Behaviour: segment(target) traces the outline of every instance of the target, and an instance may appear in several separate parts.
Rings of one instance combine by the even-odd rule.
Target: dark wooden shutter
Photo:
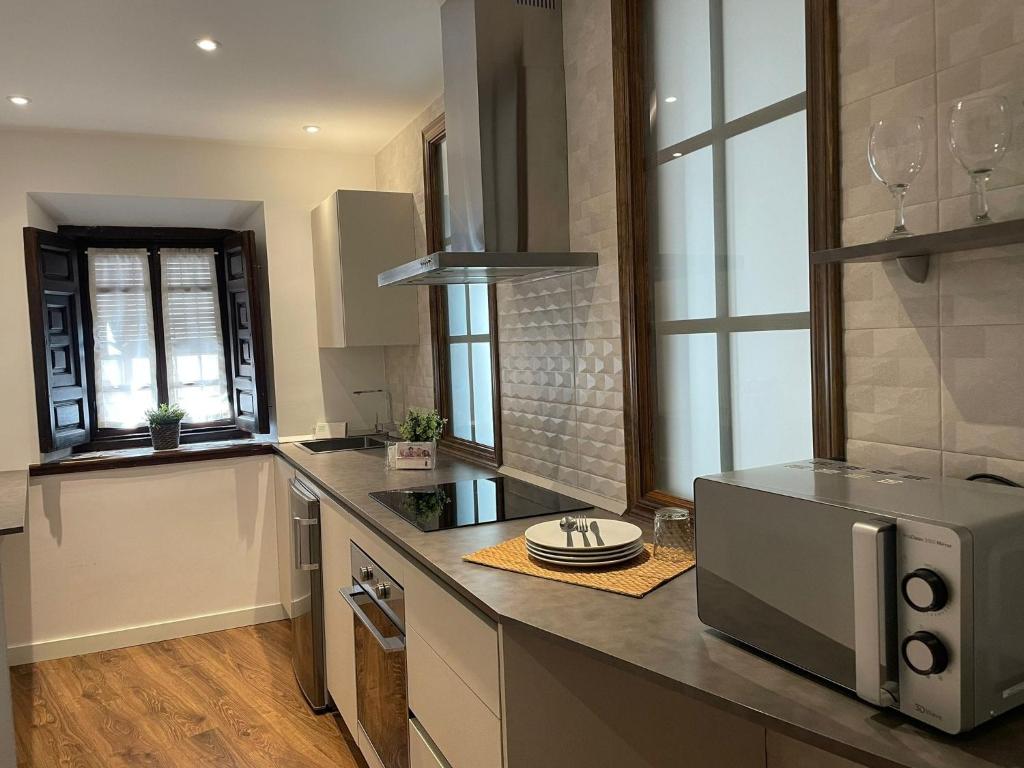
[[[269,407],[266,382],[266,367],[260,299],[260,271],[255,252],[255,232],[243,231],[227,236],[224,242],[226,289],[225,303],[228,308],[231,352],[229,371],[229,390],[233,403],[236,425],[241,429],[254,433],[269,433]]]
[[[82,305],[82,296],[87,287],[81,285],[78,250],[73,239],[27,226],[24,230],[25,257],[35,381],[40,451],[45,453],[86,443],[91,439],[91,413],[88,388]]]

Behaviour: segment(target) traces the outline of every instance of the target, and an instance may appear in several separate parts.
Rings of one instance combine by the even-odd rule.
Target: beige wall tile
[[[846,378],[847,435],[854,440],[936,449],[940,448],[940,428],[938,344],[938,328],[907,328],[903,329],[854,330],[846,331]]]
[[[1024,484],[1024,461],[1017,461],[980,456],[947,452],[943,452],[943,476],[964,479],[974,474],[983,473],[995,474],[1020,484]]]
[[[1024,40],[1024,5],[1015,0],[935,0],[936,58],[937,69],[941,70],[977,57],[981,54],[994,51]]]
[[[946,327],[941,330],[942,354],[941,378],[942,390],[943,449],[947,451],[1018,460],[1024,460],[1024,366],[1024,326],[1018,325]]]
[[[908,281],[895,263],[844,266],[849,458],[858,463],[899,467],[930,474],[960,475],[995,465],[1024,476],[1016,462],[1024,457],[1024,245],[934,258],[928,281],[919,285]],[[948,114],[956,99],[989,92],[1006,95],[1014,115],[1015,137],[1007,156],[993,173],[989,203],[994,220],[1024,217],[1024,4],[1018,0],[927,0],[905,3],[886,0],[839,0],[844,245],[880,240],[892,226],[891,204],[885,189],[872,178],[865,158],[869,124],[888,113],[920,113],[932,122],[928,165],[908,197],[907,224],[916,234],[953,229],[971,224],[968,176],[948,149]],[[925,23],[934,7],[933,25]]]
[[[842,168],[843,217],[852,217],[892,210],[892,195],[871,173],[867,152],[871,126],[875,121],[896,116],[921,116],[925,121],[926,152],[923,167],[907,194],[908,207],[937,200],[936,176],[937,171],[935,128],[935,76],[930,75],[843,106],[840,113]]]
[[[949,254],[932,260],[939,274],[940,321],[943,326],[973,325],[1024,324],[1024,243],[1008,246],[955,254]]]
[[[573,250],[598,252],[599,269],[517,285],[499,285],[499,309],[504,463],[511,467],[556,479],[616,500],[625,500],[625,457],[622,415],[622,362],[618,275],[610,3],[605,0],[566,0],[563,9],[569,151],[570,245]]]
[[[936,270],[931,270],[928,279],[923,283],[915,283],[906,276],[897,262],[850,263],[843,266],[843,300],[845,329],[890,328],[912,326],[932,326],[938,324],[938,278]]]
[[[931,74],[934,70],[934,14],[932,0],[839,0],[841,103],[846,104]]]
[[[874,443],[855,440],[847,440],[847,461],[853,464],[871,468],[897,469],[930,477],[940,477],[942,472],[942,456],[941,451],[880,443]]]

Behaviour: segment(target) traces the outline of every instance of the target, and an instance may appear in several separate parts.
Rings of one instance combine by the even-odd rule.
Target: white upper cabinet
[[[338,190],[312,211],[312,225],[319,347],[324,348],[419,344],[417,290],[411,286],[377,288],[377,273],[413,260],[416,256],[414,241],[415,209],[412,193]]]

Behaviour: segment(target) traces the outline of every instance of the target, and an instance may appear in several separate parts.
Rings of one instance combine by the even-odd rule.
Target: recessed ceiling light
[[[677,97],[673,96],[669,96],[664,99],[665,103],[670,103],[668,104],[674,103],[677,101]]]
[[[206,52],[212,52],[217,50],[220,46],[219,42],[211,38],[202,38],[194,41],[197,47]]]
[[[677,158],[682,157],[682,153],[680,152],[676,152],[671,155],[675,158]]]
[[[309,124],[311,125],[303,125],[302,130],[309,134],[315,134],[320,132],[321,128],[317,125]]]
[[[18,95],[12,95],[8,97],[8,101],[15,105],[20,106],[24,106],[28,105],[31,101],[30,99],[24,96]]]

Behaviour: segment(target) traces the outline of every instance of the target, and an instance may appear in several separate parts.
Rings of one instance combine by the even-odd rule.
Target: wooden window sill
[[[274,452],[275,442],[264,438],[184,444],[177,449],[156,451],[151,446],[90,452],[29,466],[29,473],[31,477],[180,463],[269,454]]]

